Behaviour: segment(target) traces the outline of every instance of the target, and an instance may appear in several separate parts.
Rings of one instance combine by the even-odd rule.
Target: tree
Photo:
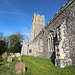
[[[6,37],[3,36],[4,33],[2,32],[0,32],[0,55],[4,53],[8,48],[8,44],[6,40]]]
[[[8,49],[8,45],[7,44],[4,40],[0,40],[0,55],[1,55]]]
[[[0,32],[0,40],[3,40],[3,32]]]
[[[23,41],[24,37],[23,39],[23,35],[18,32],[15,34],[13,34],[8,37],[9,45],[8,43],[9,48],[8,52],[11,53],[9,52],[17,53],[15,52],[20,52],[21,50],[21,46],[23,45],[21,45]]]

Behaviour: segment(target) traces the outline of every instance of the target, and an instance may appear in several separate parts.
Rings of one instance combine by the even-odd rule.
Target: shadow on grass
[[[0,66],[2,65],[1,63]]]
[[[4,64],[1,64],[3,61],[4,60],[0,57],[0,66]]]
[[[0,62],[3,62],[3,59],[0,59]]]
[[[26,73],[28,69],[28,68],[29,67],[25,67]]]
[[[15,61],[15,59],[12,59],[12,61]]]

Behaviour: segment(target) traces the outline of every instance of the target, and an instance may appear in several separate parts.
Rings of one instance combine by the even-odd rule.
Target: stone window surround
[[[61,39],[61,28],[60,27],[62,26],[58,26],[57,29],[57,41],[60,41]]]
[[[48,38],[48,50],[49,52],[53,52],[54,50],[53,38],[53,34],[54,33],[50,32]],[[51,46],[51,47],[50,48],[50,46]]]

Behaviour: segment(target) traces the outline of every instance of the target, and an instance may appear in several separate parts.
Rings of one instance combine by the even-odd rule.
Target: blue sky
[[[0,0],[0,32],[4,32],[4,36],[8,36],[16,32],[20,32],[21,34],[30,36],[31,27],[32,25],[32,19],[34,12],[37,13],[37,11],[40,15],[44,14],[45,16],[45,25],[46,25],[48,21],[49,23],[49,20],[53,17],[56,12],[58,12],[62,5],[66,3],[68,1],[66,0]]]

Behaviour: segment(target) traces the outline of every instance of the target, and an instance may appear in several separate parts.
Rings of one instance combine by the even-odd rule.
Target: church
[[[32,20],[32,25],[30,38],[30,42],[27,42],[23,41],[23,43],[21,51],[21,55],[27,55],[38,56],[42,58],[50,59],[55,65],[56,66],[60,67],[61,68],[66,67],[64,66],[74,65],[75,63],[75,0],[68,0],[66,4],[61,7],[60,9],[54,16],[47,24],[46,26],[44,25],[45,21],[44,15],[40,16],[42,15],[34,13]]]

